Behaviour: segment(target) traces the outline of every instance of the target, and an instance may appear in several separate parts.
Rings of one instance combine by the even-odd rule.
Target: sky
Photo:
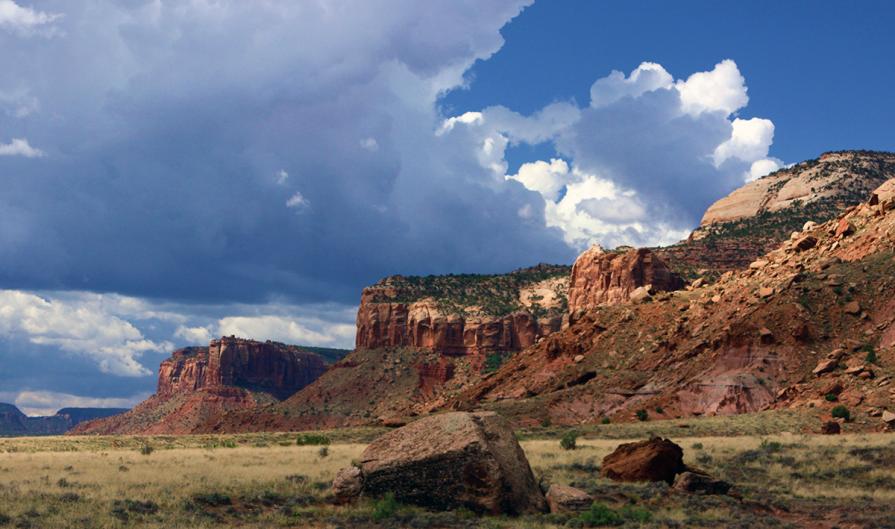
[[[752,179],[829,150],[852,148],[893,150],[891,93],[895,37],[887,26],[895,8],[883,1],[638,2],[567,0],[306,0],[0,0],[0,401],[16,403],[29,414],[51,413],[63,406],[130,406],[154,391],[157,366],[173,349],[228,334],[309,345],[351,348],[360,289],[386,275],[506,271],[540,262],[569,263],[588,245],[663,245],[685,238],[709,204]]]

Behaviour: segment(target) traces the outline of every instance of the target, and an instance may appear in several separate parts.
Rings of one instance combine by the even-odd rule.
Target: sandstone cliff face
[[[565,313],[568,267],[541,266],[500,276],[442,276],[438,278],[389,278],[363,290],[357,317],[356,348],[373,349],[385,347],[405,347],[430,350],[449,356],[480,355],[495,352],[519,351],[534,344],[540,338],[560,330]]]
[[[285,399],[314,381],[328,369],[322,357],[301,347],[268,341],[262,342],[232,337],[224,337],[210,342],[208,347],[188,347],[176,351],[160,365],[157,393],[127,413],[77,425],[70,433],[111,435],[134,434],[187,434],[211,431],[223,416],[238,410],[251,412]]]
[[[867,199],[868,193],[889,178],[895,177],[895,154],[876,152],[844,151],[825,153],[818,159],[800,163],[790,168],[779,171],[749,183],[716,202],[706,211],[700,224],[704,226],[733,221],[767,212],[777,212],[794,206],[802,208],[811,204],[831,200],[839,200],[848,205]]]
[[[569,291],[569,310],[571,314],[603,305],[614,305],[628,302],[632,292],[640,287],[650,285],[657,291],[673,291],[683,288],[684,282],[666,266],[664,262],[649,249],[632,249],[622,253],[605,251],[598,246],[593,246],[578,257],[572,269]]]
[[[327,369],[323,360],[318,354],[305,351],[298,347],[272,342],[261,342],[231,337],[225,337],[218,340],[212,340],[208,347],[188,347],[174,352],[171,358],[163,361],[159,368],[158,395],[163,396],[193,392],[206,387],[233,386],[268,393],[281,400],[286,398],[318,378]]]
[[[365,289],[358,312],[356,343],[357,349],[373,349],[383,347],[406,347],[427,349],[453,356],[476,354],[485,354],[496,351],[518,351],[535,343],[538,338],[559,330],[562,323],[561,315],[539,319],[530,313],[518,312],[500,317],[475,315],[465,316],[446,314],[439,309],[435,300],[429,299],[411,303],[370,303],[370,289]]]

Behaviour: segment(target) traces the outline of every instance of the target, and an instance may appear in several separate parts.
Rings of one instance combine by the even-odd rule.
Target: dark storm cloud
[[[0,157],[0,258],[0,281],[6,288],[111,291],[142,296],[210,301],[261,301],[278,295],[295,301],[356,300],[360,287],[386,274],[505,270],[539,261],[568,261],[572,255],[557,233],[522,218],[518,211],[542,208],[540,198],[517,183],[497,181],[466,146],[435,134],[443,117],[435,111],[438,94],[458,86],[468,65],[495,52],[502,43],[498,30],[527,2],[387,2],[290,2],[91,2],[43,2],[42,11],[62,15],[53,21],[56,36],[1,34],[3,78],[0,92],[15,92],[39,102],[37,112],[0,118],[0,142],[21,137],[46,154],[41,158]]]

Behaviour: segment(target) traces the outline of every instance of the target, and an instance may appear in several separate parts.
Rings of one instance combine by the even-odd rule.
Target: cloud
[[[606,77],[598,80],[591,85],[590,94],[591,99],[590,106],[595,108],[607,106],[616,102],[625,97],[637,97],[646,92],[670,88],[673,84],[673,78],[661,65],[650,62],[643,62],[627,78],[622,72],[614,70]]]
[[[44,152],[39,149],[32,147],[26,139],[20,138],[15,138],[11,140],[11,142],[6,144],[0,143],[0,156],[21,156],[27,158],[36,158],[44,156]]]
[[[290,208],[300,208],[307,207],[309,204],[308,200],[299,192],[297,190],[286,202],[286,206]]]
[[[735,157],[743,161],[751,161],[761,159],[767,156],[769,148],[773,142],[774,132],[774,125],[770,120],[758,118],[746,119],[735,118],[732,123],[732,134],[730,138],[716,148],[714,154],[714,162],[716,166],[720,165],[729,158]]]
[[[266,303],[279,296],[289,303],[355,302],[362,287],[392,273],[502,272],[540,261],[569,262],[575,257],[558,231],[543,224],[543,201],[517,181],[506,180],[505,148],[513,142],[547,137],[578,115],[570,103],[555,104],[524,120],[530,125],[518,135],[479,137],[466,131],[439,132],[445,119],[439,101],[446,92],[466,86],[465,72],[478,60],[487,59],[504,45],[500,30],[531,0],[387,1],[335,0],[331,2],[127,2],[91,0],[53,3],[66,22],[65,47],[56,42],[10,39],[0,59],[0,69],[40,103],[40,113],[28,116],[28,135],[53,157],[4,172],[0,200],[5,222],[0,227],[0,280],[7,287],[38,290],[91,290],[196,303]],[[531,222],[520,222],[519,211],[529,211]]]
[[[174,333],[174,338],[180,338],[192,344],[205,344],[214,338],[210,330],[206,327],[201,326],[193,327],[179,326]]]
[[[727,59],[715,65],[712,71],[694,73],[685,81],[677,81],[676,86],[684,112],[695,115],[705,112],[721,112],[726,116],[743,107],[748,103],[747,90],[744,77],[740,73],[736,64],[733,60]]]
[[[55,28],[51,25],[63,15],[59,14],[54,14],[38,11],[31,8],[21,6],[12,0],[0,0],[0,28],[11,31],[23,36],[27,36],[35,34],[40,34],[48,36],[55,34]]]
[[[88,295],[84,298],[67,300],[46,298],[27,292],[3,289],[0,293],[0,334],[8,338],[21,337],[33,344],[54,347],[66,352],[84,356],[94,361],[102,372],[122,376],[141,376],[152,373],[137,361],[144,352],[170,350],[171,344],[167,342],[158,343],[147,339],[133,324],[113,314],[97,302],[98,295]]]
[[[343,343],[349,339],[353,339],[356,330],[353,324],[334,324],[313,319],[305,319],[301,321],[292,318],[270,315],[254,316],[228,317],[219,320],[218,334],[222,336],[235,335],[241,337],[259,340],[272,340],[292,344],[322,346],[333,346],[337,343]]]
[[[522,164],[517,173],[506,177],[539,194],[544,202],[544,224],[560,230],[566,243],[580,250],[596,242],[609,247],[620,244],[641,245],[668,245],[686,237],[709,204],[755,176],[777,168],[781,162],[768,156],[774,133],[773,122],[760,118],[744,119],[730,116],[748,102],[746,83],[733,60],[724,60],[706,72],[697,72],[678,82],[659,63],[643,62],[628,75],[615,71],[593,83],[588,107],[567,109],[569,103],[553,104],[529,116],[522,116],[502,107],[492,107],[444,122],[456,135],[461,127],[480,142],[522,142],[532,144],[550,141],[559,156],[546,161],[537,160]],[[498,168],[503,162],[503,152],[489,164]],[[524,210],[526,220],[534,217],[532,208]],[[550,114],[561,117],[544,120]]]
[[[89,397],[49,391],[22,391],[10,399],[21,411],[30,416],[44,416],[53,415],[62,408],[73,407],[112,408],[130,408],[148,397],[150,393],[141,393],[127,397],[119,398],[105,398]]]

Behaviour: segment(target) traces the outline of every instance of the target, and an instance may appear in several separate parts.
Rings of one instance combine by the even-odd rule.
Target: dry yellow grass
[[[334,507],[325,502],[328,486],[336,471],[358,459],[366,444],[354,442],[331,443],[322,457],[319,446],[295,446],[295,434],[258,435],[237,437],[69,438],[0,439],[0,526],[70,528],[161,527],[400,527],[555,527],[568,520],[537,516],[514,520],[491,518],[470,521],[459,514],[450,519],[412,509],[383,526],[372,522],[372,501],[352,507]],[[686,462],[733,482],[749,501],[785,504],[794,514],[815,504],[818,498],[839,517],[872,515],[878,527],[889,527],[886,516],[895,516],[884,508],[895,500],[895,436],[883,434],[824,436],[784,434],[772,436],[692,437],[675,439],[684,448]],[[754,514],[745,502],[699,499],[699,508],[694,510],[692,502],[650,485],[620,485],[599,478],[597,468],[603,457],[626,439],[579,438],[577,450],[560,450],[557,438],[521,441],[535,474],[548,482],[577,485],[610,502],[621,496],[650,511],[653,521],[641,526],[709,527],[749,521]],[[141,505],[123,502],[153,502],[156,512],[140,512]],[[139,452],[143,443],[158,447],[147,456]]]

